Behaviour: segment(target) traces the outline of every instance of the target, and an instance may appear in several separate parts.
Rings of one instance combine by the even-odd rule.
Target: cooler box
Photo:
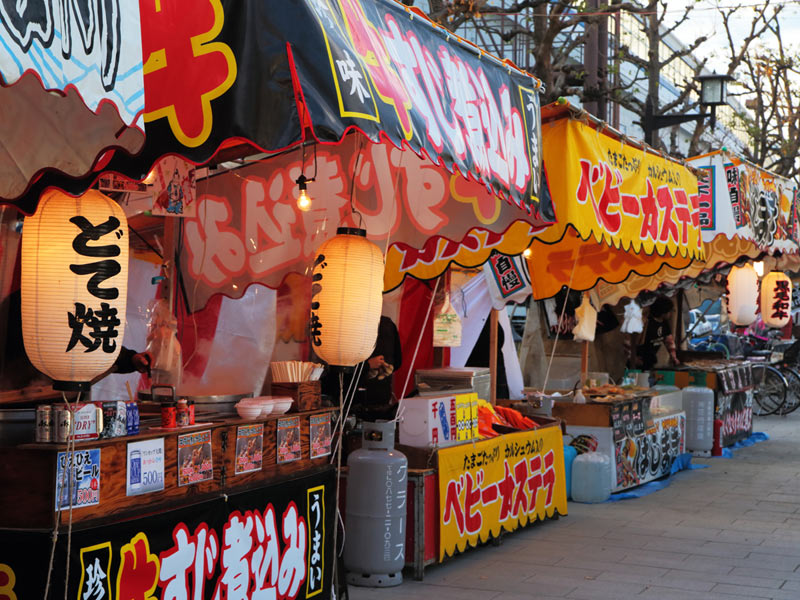
[[[403,412],[399,427],[400,435],[400,444],[415,447],[438,447],[447,446],[458,442],[457,399],[456,395],[442,395],[438,396],[422,396],[403,399]]]

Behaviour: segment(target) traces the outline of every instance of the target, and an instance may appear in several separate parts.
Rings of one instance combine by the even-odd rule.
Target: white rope
[[[561,324],[562,324],[570,290],[582,246],[579,246],[577,250],[575,260],[571,272],[564,301],[557,325],[556,331],[556,335],[549,360],[541,393],[544,394],[546,390],[557,345],[559,339]]]
[[[398,403],[398,407],[393,422],[398,422],[402,418],[404,407],[403,405],[408,386],[416,361],[424,332],[428,322],[436,295],[441,277],[438,277],[435,284],[424,320],[419,332],[419,336],[417,340],[415,349],[403,387],[401,396]]]
[[[68,436],[65,468],[62,472],[61,483],[61,494],[66,486],[69,499],[69,519],[66,564],[66,576],[64,590],[64,596],[66,600],[68,595],[69,570],[71,545],[72,515],[73,503],[71,470],[73,467],[75,442],[74,433],[75,426],[74,417],[74,409],[66,398],[66,394],[62,391],[62,398],[71,416],[71,423]],[[48,598],[54,563],[54,558],[61,518],[61,498],[57,494],[56,501],[56,520],[52,535],[52,539],[45,590],[43,598]],[[79,392],[75,403],[80,403],[81,392]],[[56,423],[54,434],[57,429]]]

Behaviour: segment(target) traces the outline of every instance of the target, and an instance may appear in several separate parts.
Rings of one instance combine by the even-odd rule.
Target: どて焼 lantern
[[[382,295],[384,271],[383,255],[378,247],[366,239],[366,230],[351,228],[337,228],[337,235],[324,243],[319,249],[314,263],[311,312],[311,338],[315,353],[329,365],[342,366],[354,366],[368,358],[375,346],[382,308]]]
[[[742,267],[733,266],[728,274],[727,283],[727,307],[729,319],[735,326],[746,326],[751,324],[756,320],[758,308],[758,275],[749,263]]]
[[[763,278],[761,284],[761,309],[762,319],[765,325],[775,328],[782,328],[788,323],[791,317],[791,304],[792,284],[790,279],[785,273],[778,271],[772,271]]]
[[[54,380],[54,388],[61,390],[88,390],[90,381],[110,368],[119,354],[124,333],[127,291],[129,245],[126,217],[118,204],[96,190],[91,190],[76,199],[58,191],[49,191],[41,197],[36,213],[24,220],[21,255],[21,307],[23,336],[26,353],[35,367]]]

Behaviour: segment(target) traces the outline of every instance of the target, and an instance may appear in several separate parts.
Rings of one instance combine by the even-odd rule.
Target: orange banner
[[[535,239],[531,247],[532,253],[528,260],[534,299],[544,299],[552,297],[559,292],[562,286],[567,285],[572,289],[582,291],[590,289],[600,282],[611,284],[619,283],[636,274],[648,279],[667,266],[677,270],[684,269],[692,263],[691,257],[649,255],[643,251],[638,253],[632,251],[628,252],[592,240],[585,242],[579,238],[573,228],[569,228],[558,243],[547,244]]]
[[[703,258],[702,236],[700,232],[697,177],[690,170],[681,164],[641,150],[596,130],[586,123],[567,116],[543,125],[543,151],[546,176],[559,224],[536,237],[547,243],[558,242],[570,224],[582,239],[638,254]]]

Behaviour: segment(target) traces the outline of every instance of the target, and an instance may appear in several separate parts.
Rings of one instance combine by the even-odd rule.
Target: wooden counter
[[[100,504],[73,509],[73,527],[79,529],[117,522],[187,506],[221,496],[266,486],[305,472],[312,472],[327,465],[330,456],[310,459],[309,422],[311,415],[334,413],[335,408],[248,420],[232,417],[215,418],[211,424],[171,431],[143,429],[140,435],[75,443],[76,451],[100,448]],[[66,451],[68,445],[61,443],[33,443],[0,450],[0,528],[49,529],[55,525],[57,453]],[[126,495],[127,467],[127,443],[158,438],[164,438],[164,490],[133,496]],[[177,447],[179,434],[211,430],[213,479],[186,486],[178,486]],[[234,467],[238,426],[264,423],[262,470],[236,475]],[[300,417],[301,459],[289,463],[277,464],[277,421],[286,417]],[[68,523],[68,510],[61,511],[61,524]]]

